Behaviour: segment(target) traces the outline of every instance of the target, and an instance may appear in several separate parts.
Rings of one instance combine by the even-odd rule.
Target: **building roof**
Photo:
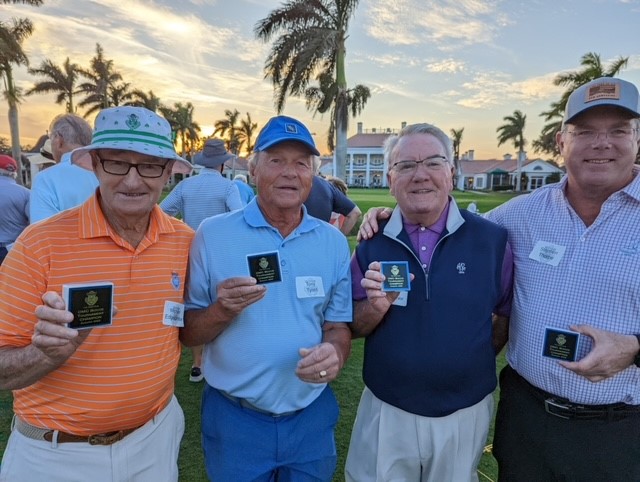
[[[393,134],[390,133],[360,133],[348,138],[347,143],[348,148],[363,148],[368,147],[381,148],[386,138]]]

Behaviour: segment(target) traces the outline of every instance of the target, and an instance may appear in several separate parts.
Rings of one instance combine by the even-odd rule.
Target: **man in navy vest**
[[[496,386],[495,350],[492,341],[492,314],[507,319],[510,309],[513,261],[505,229],[458,208],[451,195],[453,168],[452,142],[442,130],[430,124],[414,124],[406,127],[385,142],[384,151],[389,187],[398,204],[389,219],[381,222],[377,234],[359,244],[352,260],[352,285],[356,316],[351,326],[354,337],[366,337],[363,372],[365,385],[353,430],[345,471],[347,481],[403,480],[408,481],[433,480],[477,481],[476,469],[486,440],[493,411],[492,393]],[[401,267],[408,261],[408,272]]]

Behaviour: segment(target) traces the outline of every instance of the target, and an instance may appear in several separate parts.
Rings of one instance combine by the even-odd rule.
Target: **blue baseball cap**
[[[299,121],[293,118],[285,116],[277,116],[271,118],[259,133],[254,150],[257,151],[263,151],[277,144],[287,141],[295,141],[300,142],[309,148],[314,155],[319,156],[320,154],[308,129]]]
[[[563,124],[571,122],[575,117],[593,107],[604,105],[618,107],[628,112],[633,117],[640,117],[640,99],[638,90],[635,85],[631,83],[618,78],[608,77],[601,77],[585,84],[577,88],[569,97],[566,106]]]

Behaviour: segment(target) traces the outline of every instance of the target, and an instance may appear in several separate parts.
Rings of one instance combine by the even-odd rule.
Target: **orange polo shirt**
[[[146,236],[135,249],[113,231],[103,216],[96,194],[82,205],[30,226],[22,234],[0,268],[0,347],[24,347],[30,344],[36,321],[34,311],[46,291],[62,292],[63,283],[114,282],[114,303],[118,311],[111,326],[95,328],[67,362],[30,386],[13,392],[15,413],[29,424],[81,435],[87,435],[135,427],[144,424],[166,406],[174,392],[174,376],[181,352],[177,328],[163,325],[164,300],[182,303],[189,248],[194,233],[187,225],[163,213],[159,206],[154,207]]]

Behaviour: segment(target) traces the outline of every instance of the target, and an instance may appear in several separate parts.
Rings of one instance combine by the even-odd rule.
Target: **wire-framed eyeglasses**
[[[602,133],[605,138],[613,141],[627,139],[639,130],[635,128],[615,128],[607,131],[600,131],[589,129],[583,129],[565,130],[566,133],[572,135],[574,139],[586,142],[596,142]]]
[[[446,158],[442,156],[434,156],[419,160],[405,160],[399,161],[390,168],[394,170],[399,174],[406,175],[415,173],[419,165],[424,166],[428,171],[433,172],[441,171],[447,166],[448,162]]]

